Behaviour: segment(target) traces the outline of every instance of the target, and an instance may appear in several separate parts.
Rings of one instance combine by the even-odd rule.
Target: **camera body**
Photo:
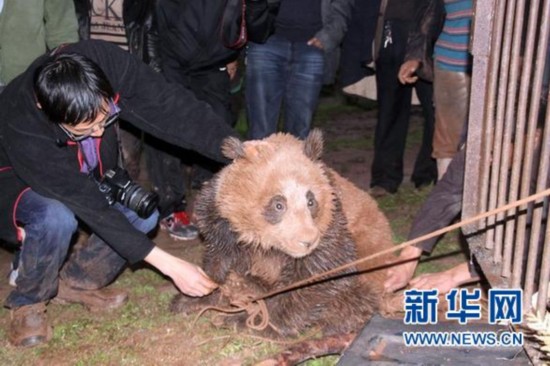
[[[147,191],[137,184],[132,181],[127,171],[119,167],[106,171],[98,185],[100,190],[105,196],[109,204],[112,205],[116,202],[118,202],[134,211],[142,218],[146,218],[150,216],[157,207],[159,201],[159,197],[156,193]]]

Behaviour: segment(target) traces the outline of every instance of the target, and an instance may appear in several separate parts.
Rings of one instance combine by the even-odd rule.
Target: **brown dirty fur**
[[[371,197],[329,168],[320,160],[323,143],[321,131],[314,130],[304,142],[288,134],[275,134],[263,140],[242,142],[232,138],[226,141],[222,152],[234,161],[218,173],[200,192],[195,203],[195,214],[206,248],[202,267],[212,279],[221,285],[222,290],[202,299],[192,299],[179,294],[172,303],[172,311],[188,313],[204,306],[234,303],[239,296],[256,297],[379,251],[393,246],[388,222]],[[384,304],[382,287],[387,268],[366,272],[359,276],[340,275],[336,280],[324,281],[266,298],[270,322],[281,336],[296,335],[309,328],[320,328],[327,334],[348,334],[359,329]],[[387,257],[366,262],[362,267],[382,267]],[[238,322],[244,322],[246,315],[234,318]],[[350,268],[343,272],[355,272],[358,268]]]

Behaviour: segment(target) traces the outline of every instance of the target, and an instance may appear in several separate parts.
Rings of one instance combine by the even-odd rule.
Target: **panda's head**
[[[316,249],[331,222],[334,208],[334,192],[320,158],[323,145],[322,133],[318,130],[313,130],[304,142],[288,134],[278,133],[261,140],[244,142],[231,138],[225,141],[223,148],[224,154],[234,161],[219,173],[217,183],[216,205],[221,215],[230,222],[233,230],[238,234],[240,242],[267,250],[273,249],[281,251],[295,258],[306,256]]]

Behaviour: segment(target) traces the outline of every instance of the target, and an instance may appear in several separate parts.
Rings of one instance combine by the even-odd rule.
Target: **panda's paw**
[[[170,311],[174,313],[180,313],[178,314],[188,315],[199,312],[205,308],[218,305],[219,299],[220,297],[218,292],[214,293],[204,297],[190,297],[180,293],[175,296],[172,300],[170,306]]]

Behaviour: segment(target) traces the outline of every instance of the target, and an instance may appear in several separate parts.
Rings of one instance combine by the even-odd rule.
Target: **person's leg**
[[[379,114],[375,132],[375,149],[374,158],[371,170],[371,180],[370,187],[380,187],[391,193],[395,193],[403,179],[403,157],[408,129],[411,105],[412,87],[401,84],[397,78],[398,71],[403,61],[406,44],[406,26],[397,22],[389,22],[393,39],[392,42],[381,48],[376,66],[377,94]]]
[[[207,102],[218,115],[230,126],[233,121],[233,117],[231,113],[230,94],[230,83],[229,76],[225,68],[214,68],[204,71],[190,74],[186,79],[188,86],[195,94],[198,99]],[[191,152],[186,160],[192,163],[193,170],[192,175],[191,187],[199,189],[203,183],[209,180],[221,169],[222,165],[195,152]]]
[[[173,213],[180,205],[186,194],[187,178],[181,160],[178,156],[178,153],[183,153],[183,149],[179,149],[153,137],[148,135],[146,138],[146,143],[144,147],[148,174],[152,186],[151,189],[159,195],[159,204],[158,206],[161,220]]]
[[[322,85],[324,72],[325,55],[323,51],[313,46],[308,46],[306,42],[295,42],[291,44],[291,50],[289,70],[286,78],[286,82],[284,98],[284,131],[290,133],[299,138],[304,139],[309,134],[312,118],[317,106],[318,100]]]
[[[464,184],[465,156],[465,148],[459,150],[452,160],[445,174],[438,182],[430,193],[415,217],[412,224],[408,239],[414,239],[422,236],[447,226],[458,216],[462,209],[463,190]],[[439,237],[435,237],[415,245],[427,252],[431,252]]]
[[[285,85],[284,77],[290,52],[290,42],[274,35],[264,44],[249,43],[247,47],[247,56],[246,79],[245,96],[247,111],[247,117],[249,126],[248,139],[261,139],[277,131],[279,116]]]
[[[139,179],[140,171],[140,165],[142,146],[141,131],[130,125],[124,121],[120,121],[119,135],[125,168],[129,174],[132,180],[136,181]]]
[[[451,160],[458,150],[464,125],[467,121],[469,108],[470,82],[470,78],[466,73],[446,71],[436,67],[434,70],[434,97],[436,118],[433,147],[433,157],[437,159],[439,180],[443,175]]]
[[[95,290],[103,288],[113,281],[122,270],[126,264],[126,260],[123,258],[106,243],[96,235],[92,234],[86,243],[72,254],[63,268],[60,274],[60,278],[69,286],[76,289],[87,290]],[[123,213],[131,224],[138,230],[144,233],[148,233],[156,227],[158,220],[158,212],[156,211],[149,217],[145,219],[141,218],[133,211],[117,202],[114,207]]]
[[[15,282],[16,287],[8,296],[5,303],[6,307],[11,308],[11,318],[8,336],[13,345],[26,347],[33,346],[48,341],[52,334],[52,329],[48,322],[46,314],[46,303],[56,295],[58,287],[58,275],[61,267],[67,255],[72,236],[77,228],[77,222],[72,212],[64,205],[58,201],[44,197],[28,189],[21,197],[15,211],[15,218],[18,224],[23,227],[25,233],[20,253],[17,278]]]
[[[411,180],[417,188],[422,186],[431,184],[437,180],[437,167],[435,159],[432,157],[433,145],[433,138],[435,119],[433,101],[433,84],[420,80],[415,83],[415,88],[422,107],[424,118],[424,123],[421,147],[417,155]]]
[[[15,289],[10,293],[6,301],[6,307],[13,308],[46,301],[54,297],[57,291],[59,271],[67,255],[71,239],[77,228],[77,222],[72,212],[64,205],[58,201],[44,197],[28,189],[22,196],[16,208],[16,220],[24,228],[25,234],[21,249]]]

